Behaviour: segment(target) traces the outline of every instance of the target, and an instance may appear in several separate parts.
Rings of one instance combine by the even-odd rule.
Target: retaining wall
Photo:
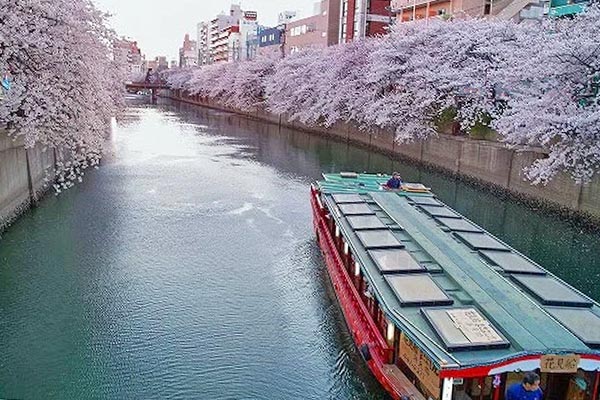
[[[591,183],[584,185],[577,184],[565,173],[558,174],[548,185],[533,185],[525,179],[524,168],[531,165],[535,160],[545,156],[541,149],[522,148],[510,149],[500,143],[441,134],[428,140],[405,144],[399,144],[394,141],[394,134],[388,131],[376,130],[370,133],[363,131],[349,124],[339,123],[330,128],[306,125],[296,121],[289,121],[288,116],[272,114],[265,111],[247,112],[227,108],[212,100],[195,96],[188,96],[180,91],[162,91],[161,96],[201,106],[234,112],[290,128],[333,137],[410,159],[464,177],[495,187],[524,198],[546,203],[551,206],[590,216],[596,221],[600,221],[600,178],[597,174]]]
[[[44,180],[48,170],[53,172],[54,162],[54,155],[52,151],[43,152],[41,148],[26,149],[21,139],[14,141],[6,135],[6,131],[0,129],[0,233],[4,230],[16,217],[30,206],[46,189]]]

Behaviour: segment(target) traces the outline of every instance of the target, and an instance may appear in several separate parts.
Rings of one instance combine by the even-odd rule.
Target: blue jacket
[[[398,189],[400,188],[402,184],[402,180],[393,177],[389,179],[386,184],[387,187],[393,189]]]
[[[507,391],[506,396],[506,400],[542,400],[543,395],[542,390],[538,388],[537,390],[533,391],[526,391],[522,383],[516,383],[511,385]]]

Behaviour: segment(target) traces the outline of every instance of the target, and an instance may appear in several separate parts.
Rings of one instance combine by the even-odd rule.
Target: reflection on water
[[[118,123],[111,143],[112,151],[100,169],[87,175],[83,184],[57,198],[49,197],[12,227],[0,242],[0,376],[0,398],[190,398],[223,399],[379,399],[384,396],[357,354],[343,321],[313,237],[309,201],[309,184],[324,171],[354,170],[374,172],[398,170],[408,179],[429,184],[441,199],[593,297],[600,267],[592,255],[600,250],[598,237],[573,225],[436,174],[352,146],[224,113],[176,105],[131,108]]]

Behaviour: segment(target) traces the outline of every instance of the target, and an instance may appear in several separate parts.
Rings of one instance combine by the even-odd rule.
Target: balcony
[[[394,10],[398,10],[403,9],[409,7],[418,7],[422,5],[424,5],[428,3],[436,3],[442,1],[446,1],[444,0],[397,0],[392,2],[392,7]]]

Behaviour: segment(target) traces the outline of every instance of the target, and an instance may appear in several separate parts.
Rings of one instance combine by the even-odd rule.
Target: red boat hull
[[[318,242],[323,254],[331,281],[340,305],[356,346],[362,350],[366,344],[368,349],[367,364],[373,374],[390,395],[395,399],[400,399],[402,394],[395,390],[394,386],[384,369],[394,350],[388,346],[387,342],[381,333],[353,283],[352,279],[345,267],[327,223],[327,213],[319,199],[319,192],[313,187],[311,191],[311,202],[313,213],[313,223]]]

